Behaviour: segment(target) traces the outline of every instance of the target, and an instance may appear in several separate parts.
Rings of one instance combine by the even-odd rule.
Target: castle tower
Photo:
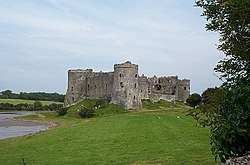
[[[177,100],[180,100],[186,102],[186,99],[189,97],[190,93],[190,80],[184,79],[180,80],[178,80],[177,85]]]
[[[87,78],[92,76],[93,72],[92,71],[94,70],[90,69],[86,69],[86,70],[81,69],[78,69],[74,70],[69,70],[68,73],[68,86],[65,98],[64,103],[65,106],[72,105],[70,104],[76,103],[82,100],[87,96],[88,92],[86,87],[87,79]]]
[[[139,94],[139,86],[138,65],[132,64],[130,63],[132,62],[127,61],[127,62],[120,64],[115,64],[114,67],[114,77],[113,84],[112,103],[118,104],[126,109],[134,109],[141,108],[142,106],[141,98]]]

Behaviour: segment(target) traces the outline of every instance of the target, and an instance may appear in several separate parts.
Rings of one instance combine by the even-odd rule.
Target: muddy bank
[[[14,118],[17,117],[29,115],[37,113],[38,112],[31,112],[19,111],[17,112],[0,112],[0,139],[3,139],[12,137],[16,137],[34,133],[49,129],[50,128],[57,126],[58,124],[51,122],[47,122],[36,120],[32,121],[26,120],[18,120]]]

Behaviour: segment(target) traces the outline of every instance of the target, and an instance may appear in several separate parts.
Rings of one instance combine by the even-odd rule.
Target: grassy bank
[[[15,99],[0,99],[0,103],[9,103],[14,105],[22,103],[32,104],[36,101],[34,100],[29,100]],[[64,104],[61,102],[47,101],[39,101],[43,104],[41,105],[47,105],[55,103],[56,104]]]
[[[22,157],[26,164],[106,164],[198,164],[216,164],[213,159],[210,152],[209,137],[209,130],[207,129],[196,127],[196,124],[192,118],[186,116],[187,107],[181,103],[174,104],[158,103],[157,108],[153,109],[149,107],[149,102],[147,107],[141,110],[131,111],[126,113],[116,114],[111,114],[107,116],[100,117],[95,117],[91,119],[84,119],[73,117],[73,108],[67,116],[59,117],[53,112],[45,113],[41,115],[34,115],[25,118],[28,119],[35,119],[58,122],[62,124],[50,130],[22,137],[0,140],[0,161],[4,164],[22,164]],[[75,105],[75,111],[76,107],[81,105]]]

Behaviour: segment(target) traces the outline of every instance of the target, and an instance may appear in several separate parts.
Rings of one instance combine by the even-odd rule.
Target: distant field
[[[8,103],[16,105],[16,104],[25,103],[32,104],[36,101],[34,100],[29,100],[15,99],[0,99],[0,103]],[[39,101],[44,105],[48,105],[53,103],[60,104],[64,104],[61,102],[47,101]]]
[[[162,107],[163,103],[159,103],[157,109],[151,110],[146,108],[141,110],[131,111],[121,114],[114,114],[110,116],[100,117],[95,117],[91,119],[84,119],[67,115],[62,117],[58,117],[55,112],[52,112],[25,117],[25,119],[32,119],[58,122],[62,124],[55,128],[32,135],[16,138],[0,140],[0,162],[5,165],[14,164],[22,164],[22,158],[24,158],[26,164],[34,164],[38,165],[49,164],[59,165],[78,164],[132,164],[136,165],[157,164],[162,164],[178,165],[182,164],[189,165],[208,165],[219,164],[219,162],[215,162],[210,150],[209,139],[209,129],[199,128],[191,117],[185,115],[188,107],[182,105],[178,106],[172,105],[167,108]]]

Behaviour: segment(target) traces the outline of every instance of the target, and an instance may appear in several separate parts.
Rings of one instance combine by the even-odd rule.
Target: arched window
[[[73,91],[74,87],[73,89],[73,85],[71,88],[71,91]]]
[[[137,85],[136,82],[134,86],[136,89]]]
[[[139,75],[135,74],[135,78],[139,77],[137,76]]]
[[[186,87],[184,87],[184,90],[186,90]]]
[[[134,98],[135,99],[136,99],[135,95]]]
[[[122,74],[120,72],[119,77],[122,77]]]

